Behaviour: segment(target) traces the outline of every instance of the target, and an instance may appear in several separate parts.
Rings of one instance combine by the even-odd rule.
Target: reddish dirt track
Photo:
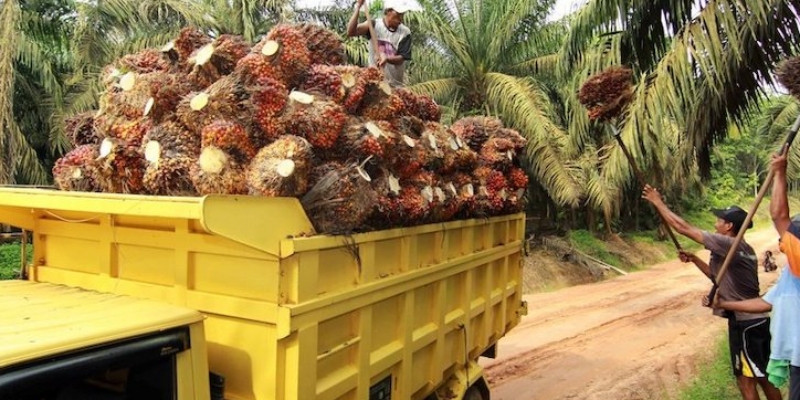
[[[498,343],[498,359],[482,361],[494,400],[612,399],[617,400],[650,399],[667,399],[692,378],[699,358],[711,351],[725,328],[726,320],[711,315],[711,310],[700,305],[700,298],[710,289],[710,283],[693,264],[683,263],[676,259],[641,271],[591,284],[576,286],[552,292],[525,296],[529,311],[520,324]],[[760,260],[765,250],[770,249],[777,255],[777,235],[773,229],[748,233],[744,238],[755,248]],[[765,273],[759,265],[762,294],[777,278],[778,272]],[[777,260],[782,266],[786,259],[781,255]],[[707,251],[700,251],[700,255],[707,258]]]

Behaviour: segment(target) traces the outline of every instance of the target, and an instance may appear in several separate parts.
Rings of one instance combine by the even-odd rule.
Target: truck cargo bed
[[[40,189],[0,188],[0,221],[34,232],[34,258],[29,270],[30,279],[148,298],[196,309],[207,315],[206,326],[211,370],[226,376],[226,399],[368,399],[372,388],[390,385],[393,399],[421,399],[465,364],[473,362],[519,321],[521,311],[521,266],[524,214],[465,220],[341,236],[316,235],[297,199],[238,196],[170,197],[64,192]]]

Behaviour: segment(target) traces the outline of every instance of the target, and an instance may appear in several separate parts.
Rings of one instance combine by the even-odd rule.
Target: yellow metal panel
[[[264,251],[275,256],[280,256],[280,241],[290,236],[301,236],[314,233],[313,228],[297,198],[281,198],[234,196],[208,196],[204,198],[202,209],[203,213],[202,222],[207,231],[231,238],[236,241]]]
[[[0,337],[0,367],[100,344],[175,327],[190,325],[202,321],[202,317],[197,311],[145,300],[94,292],[58,285],[20,281],[0,281]]]
[[[151,247],[137,246],[119,244],[115,247],[118,257],[117,269],[119,278],[168,286],[174,285],[175,281],[175,276],[173,272],[170,268],[164,268],[168,265],[172,265],[175,258],[175,251],[171,249],[164,249]]]
[[[256,259],[236,258],[219,255],[202,253],[190,253],[189,259],[191,277],[190,282],[191,287],[199,291],[218,294],[233,295],[240,297],[255,299],[277,301],[279,276],[276,264]]]

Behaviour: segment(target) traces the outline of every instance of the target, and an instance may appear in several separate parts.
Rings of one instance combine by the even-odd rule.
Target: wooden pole
[[[622,151],[627,159],[633,171],[641,186],[644,187],[646,184],[644,177],[638,168],[631,154],[624,143],[621,138],[621,133],[612,123],[611,127],[613,131],[613,135]],[[665,228],[675,247],[679,251],[683,250],[675,235],[662,213],[656,209],[662,224]]]
[[[708,298],[712,305],[716,303],[718,299],[718,286],[726,272],[741,241],[745,232],[767,191],[771,185],[774,174],[771,168],[758,194],[752,207],[727,253],[726,257],[715,278],[715,283],[712,287],[709,293]],[[798,116],[791,128],[784,142],[779,150],[779,154],[784,155],[788,150],[796,136],[800,127],[800,116]]]

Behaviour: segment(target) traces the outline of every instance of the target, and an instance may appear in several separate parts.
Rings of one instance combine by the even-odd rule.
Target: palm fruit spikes
[[[302,82],[306,72],[311,64],[310,54],[303,36],[293,25],[279,24],[269,31],[267,35],[252,48],[253,53],[260,54],[268,60],[273,68],[272,77],[280,81],[290,88],[298,87]]]
[[[243,126],[239,123],[227,120],[220,119],[212,122],[204,127],[201,132],[201,144],[202,148],[215,147],[220,149],[232,157],[239,163],[245,164],[254,157],[256,153],[256,149],[251,142],[248,134]]]
[[[248,94],[240,82],[230,75],[215,82],[204,91],[191,93],[184,97],[178,105],[176,111],[176,117],[189,129],[198,133],[206,126],[217,119],[224,119],[244,121],[250,120],[252,115],[252,108],[248,106]]]
[[[151,162],[156,162],[163,157],[196,157],[200,154],[201,144],[200,136],[188,130],[176,121],[166,121],[150,130],[143,139],[142,144],[142,150],[147,161]]]
[[[99,154],[99,145],[95,144],[85,144],[75,148],[56,161],[52,171],[55,183],[60,190],[73,191],[98,192],[102,190],[97,180],[98,176],[97,168],[95,162]]]
[[[618,66],[612,66],[588,78],[582,85],[579,91],[578,98],[581,104],[588,109],[589,119],[604,122],[620,116],[633,97],[632,80],[632,69]]]
[[[213,42],[209,43],[198,49],[189,58],[188,63],[190,70],[188,77],[190,82],[198,89],[204,89],[221,77],[226,76],[233,72],[239,61],[245,57],[249,52],[249,47],[241,37],[227,34],[223,34]]]
[[[254,195],[269,196],[273,197],[288,196],[300,197],[308,190],[311,161],[313,154],[311,146],[308,141],[298,136],[286,135],[260,150],[251,163],[247,172],[247,179],[249,194]]]
[[[306,38],[306,44],[310,54],[310,58],[314,64],[318,64],[337,65],[344,64],[346,57],[345,51],[342,40],[338,34],[331,30],[315,24],[306,23],[296,26],[302,37]]]
[[[414,93],[408,89],[404,88],[396,88],[395,93],[403,100],[405,114],[417,117],[425,121],[430,121],[439,122],[441,118],[441,110],[439,106],[432,97],[425,95],[419,95]]]
[[[116,67],[121,71],[131,71],[140,74],[156,72],[169,72],[173,67],[173,63],[160,51],[153,49],[145,49],[138,53],[124,56],[116,63]]]
[[[347,115],[341,106],[329,100],[297,91],[292,91],[289,96],[289,103],[283,116],[283,120],[289,134],[304,137],[315,147],[323,149],[330,149],[337,143],[347,121]]]
[[[472,117],[466,117],[458,120],[453,123],[450,129],[465,143],[474,151],[479,152],[488,139],[504,128],[502,121],[494,117],[476,116]]]
[[[213,194],[247,194],[246,170],[247,164],[243,164],[236,161],[225,152],[214,146],[210,146],[203,149],[197,161],[192,164],[190,170],[190,179],[198,194],[202,195]]]
[[[264,143],[259,143],[257,147],[262,147],[285,133],[285,128],[281,116],[288,102],[288,94],[285,86],[279,81],[267,77],[257,86],[253,87],[253,92],[251,96],[251,100],[255,121],[260,128],[264,135]]]
[[[98,183],[104,192],[132,194],[142,193],[144,189],[142,180],[145,167],[145,160],[139,150],[138,146],[133,146],[118,139],[105,138],[99,148],[99,156],[97,160]]]
[[[64,122],[65,134],[74,148],[77,147],[88,144],[99,144],[103,137],[95,130],[94,112],[84,112],[65,118]]]
[[[320,64],[314,64],[311,68],[304,82],[301,87],[301,91],[315,95],[324,95],[341,104],[347,95],[347,91],[355,85],[355,75],[347,73],[340,72],[338,68],[332,66]]]
[[[317,231],[333,234],[350,233],[362,228],[370,214],[378,196],[371,186],[372,179],[363,169],[361,165],[354,163],[346,166],[338,162],[329,162],[316,167],[313,172],[315,184],[302,199],[302,203]]]
[[[191,169],[198,159],[187,156],[167,156],[159,158],[157,162],[149,162],[143,177],[143,184],[147,193],[158,195],[181,196],[193,196],[197,194],[191,179],[190,174]]]
[[[499,169],[505,169],[513,165],[517,155],[514,142],[508,139],[492,137],[484,144],[479,153],[479,161],[481,164],[490,166]]]
[[[161,50],[164,53],[171,59],[185,65],[192,54],[198,49],[212,42],[213,39],[196,28],[186,27],[181,30],[176,39],[166,44]]]
[[[394,133],[390,124],[385,121],[361,121],[354,119],[346,126],[344,133],[344,143],[342,147],[350,154],[343,156],[354,155],[363,158],[373,157],[375,159],[382,160],[387,155],[386,151],[392,147],[398,135]]]
[[[781,62],[776,69],[776,77],[779,83],[785,87],[793,97],[800,100],[800,57],[791,57]]]

